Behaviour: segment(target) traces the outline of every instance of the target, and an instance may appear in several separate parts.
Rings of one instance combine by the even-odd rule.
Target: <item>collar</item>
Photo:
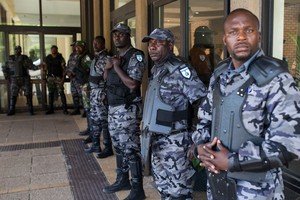
[[[239,74],[242,75],[242,72],[248,71],[249,66],[252,61],[257,57],[263,55],[264,55],[263,50],[259,49],[253,56],[244,63],[237,69],[234,68],[232,61],[230,62],[229,66],[228,77],[231,78],[234,76]]]

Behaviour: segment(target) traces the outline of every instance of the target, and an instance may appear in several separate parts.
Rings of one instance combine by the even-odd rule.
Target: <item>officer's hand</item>
[[[214,158],[215,156],[213,155],[217,152],[213,150],[213,148],[217,143],[217,138],[214,138],[213,141],[205,144],[198,145],[197,149],[198,153],[198,160],[199,158],[202,162],[201,161],[200,166],[204,167],[208,169],[208,171],[211,171],[215,173],[219,173],[219,170],[218,170],[213,162],[211,162]]]
[[[110,70],[113,66],[113,62],[111,57],[108,59],[107,60],[105,67],[106,70]]]
[[[119,67],[121,62],[121,58],[117,55],[116,55],[112,57],[112,62],[114,67]]]
[[[230,153],[228,149],[222,145],[221,141],[219,139],[217,142],[217,146],[219,150],[219,151],[215,153],[215,158],[213,163],[215,164],[218,169],[223,170],[228,170],[229,161],[228,158],[229,153]]]

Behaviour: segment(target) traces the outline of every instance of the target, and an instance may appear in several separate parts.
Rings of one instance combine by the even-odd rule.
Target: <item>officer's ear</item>
[[[168,46],[171,52],[172,50],[173,52],[174,47],[174,43],[169,41],[168,42]]]

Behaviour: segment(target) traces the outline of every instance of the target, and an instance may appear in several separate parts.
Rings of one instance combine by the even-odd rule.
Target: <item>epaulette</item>
[[[266,56],[258,56],[249,66],[249,74],[255,79],[255,83],[260,87],[261,87],[267,84],[275,77],[281,73],[288,72],[288,67],[286,62],[272,57]]]

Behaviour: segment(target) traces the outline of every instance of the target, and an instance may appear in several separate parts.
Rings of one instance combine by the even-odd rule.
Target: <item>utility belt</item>
[[[99,84],[101,83],[97,84],[94,83],[90,82],[89,82],[89,84],[92,90],[93,89],[97,89],[98,88],[103,89],[105,85],[104,83]]]
[[[47,77],[50,77],[57,78],[55,77],[62,78],[62,76],[60,76],[52,74],[47,74]]]
[[[104,81],[102,77],[96,76],[91,76],[90,74],[89,78],[89,82],[94,84],[97,85],[103,85],[104,87]]]

